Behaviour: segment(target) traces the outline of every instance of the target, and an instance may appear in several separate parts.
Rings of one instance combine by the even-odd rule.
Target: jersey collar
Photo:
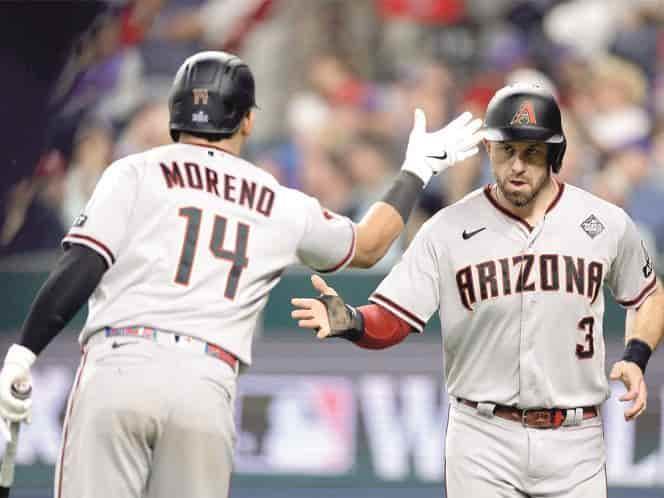
[[[214,149],[230,155],[232,156],[239,157],[234,154],[234,153],[215,145],[198,143],[185,142],[181,142],[181,144],[205,148]]]
[[[491,194],[491,190],[494,184],[488,184],[484,190],[484,194],[492,205],[503,214],[519,222],[531,232],[534,228],[524,219],[505,208],[498,203]],[[545,213],[552,211],[559,201],[562,196],[564,190],[565,184],[560,182],[554,178],[553,180],[558,187],[558,192],[547,208]]]

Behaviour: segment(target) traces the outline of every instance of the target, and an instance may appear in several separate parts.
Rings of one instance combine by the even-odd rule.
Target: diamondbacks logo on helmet
[[[521,105],[518,111],[514,115],[511,121],[510,120],[510,125],[532,125],[537,123],[533,105],[531,101],[524,101]]]
[[[208,89],[194,88],[192,92],[194,100],[194,105],[208,105]]]

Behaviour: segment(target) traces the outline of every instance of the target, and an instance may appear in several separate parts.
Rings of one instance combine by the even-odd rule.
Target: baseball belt
[[[134,337],[153,341],[159,344],[170,345],[174,345],[190,351],[195,351],[203,353],[218,359],[227,364],[237,373],[239,364],[238,359],[231,353],[216,345],[194,337],[178,334],[149,327],[128,327],[116,328],[106,327],[91,336],[86,343],[86,347],[102,342],[111,337]]]
[[[575,412],[580,411],[581,415],[578,421],[596,417],[600,414],[595,406],[591,406],[568,409],[561,408],[541,409],[521,409],[514,407],[496,404],[492,414],[504,419],[520,423],[525,427],[544,429],[554,429],[563,426],[569,412]],[[476,409],[480,403],[460,398],[456,398],[459,402]]]

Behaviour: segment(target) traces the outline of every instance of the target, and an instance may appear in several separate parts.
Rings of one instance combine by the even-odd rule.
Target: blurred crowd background
[[[257,80],[257,124],[244,155],[286,184],[318,197],[324,206],[359,220],[372,202],[380,198],[402,163],[415,106],[426,111],[429,130],[438,129],[466,109],[481,117],[492,94],[506,83],[526,80],[550,87],[560,100],[568,146],[560,178],[621,206],[632,215],[664,272],[664,0],[0,0],[0,283],[2,347],[8,347],[58,251],[61,238],[83,208],[105,168],[122,156],[169,142],[167,99],[174,73],[186,57],[202,49],[234,51],[249,63]],[[311,293],[307,279],[288,273],[270,298],[255,348],[256,376],[243,380],[237,409],[239,434],[233,497],[339,496],[339,484],[347,497],[439,496],[443,474],[441,443],[447,407],[441,384],[439,334],[425,334],[379,356],[340,344],[313,349],[308,336],[294,333],[286,309],[291,296]],[[79,358],[74,336],[82,324],[82,315],[49,348],[34,375],[36,408],[33,424],[22,432],[15,495],[27,498],[49,496],[65,401]],[[664,368],[651,360],[649,411],[635,424],[625,424],[615,395],[603,406],[611,497],[661,497],[664,479]],[[432,180],[403,236],[374,273],[345,272],[334,278],[351,302],[363,302],[424,220],[443,207],[493,180],[485,151]],[[623,348],[624,320],[614,304],[608,303],[605,329],[608,359],[617,359]],[[346,401],[327,412],[317,396],[332,393]],[[317,447],[319,458],[298,450]]]
[[[402,161],[415,106],[424,108],[430,129],[438,128],[466,109],[481,117],[494,90],[511,81],[529,80],[551,87],[560,100],[568,146],[560,178],[625,208],[637,222],[652,249],[664,254],[664,6],[661,0],[118,0],[101,2],[1,2],[1,23],[6,24],[0,54],[4,68],[19,67],[26,72],[7,70],[14,87],[2,91],[6,102],[0,126],[3,144],[0,222],[0,257],[57,248],[62,236],[85,204],[104,169],[116,158],[169,142],[167,97],[175,70],[187,56],[201,49],[220,49],[237,53],[252,67],[257,83],[258,123],[245,156],[284,183],[318,197],[324,206],[359,220],[370,204],[381,196]],[[405,236],[383,263],[390,266],[419,224],[440,209],[493,179],[484,152],[431,181]],[[68,41],[58,53],[47,35],[69,29]],[[49,72],[39,73],[39,60],[51,49]],[[31,77],[40,84],[26,84]],[[43,23],[39,28],[24,23]]]

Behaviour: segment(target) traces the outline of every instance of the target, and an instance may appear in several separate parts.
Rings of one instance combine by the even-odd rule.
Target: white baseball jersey
[[[618,302],[627,307],[638,307],[655,288],[656,280],[652,262],[634,224],[623,210],[573,186],[560,184],[559,192],[542,221],[534,227],[500,207],[491,196],[489,187],[474,192],[455,204],[440,211],[423,226],[400,261],[378,287],[369,300],[390,310],[419,332],[437,309],[441,318],[446,381],[450,395],[480,402],[485,401],[524,408],[553,407],[568,408],[600,404],[609,394],[605,370],[605,349],[602,330],[604,307],[603,283],[607,284]]]
[[[355,250],[355,227],[350,220],[322,209],[317,200],[302,193],[282,186],[268,173],[237,157],[210,146],[171,144],[121,159],[106,169],[85,209],[64,239],[63,244],[82,244],[98,252],[110,266],[89,301],[89,314],[79,340],[83,344],[91,334],[105,327],[148,326],[200,338],[226,349],[248,365],[251,361],[251,342],[260,312],[266,303],[269,291],[276,285],[286,266],[300,262],[319,272],[340,270],[351,261]]]

